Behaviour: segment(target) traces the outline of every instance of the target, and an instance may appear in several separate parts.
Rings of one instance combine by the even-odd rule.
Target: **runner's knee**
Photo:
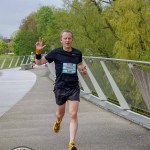
[[[73,111],[69,112],[69,114],[71,119],[76,119],[77,117],[77,112]]]

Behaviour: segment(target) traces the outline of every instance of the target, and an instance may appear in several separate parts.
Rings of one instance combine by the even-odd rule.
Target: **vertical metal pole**
[[[30,58],[30,56],[28,56],[28,58],[26,62],[27,65]]]
[[[19,56],[16,62],[15,67],[16,67],[19,61],[20,57],[21,56]]]
[[[85,65],[87,69],[87,72],[95,89],[98,95],[101,100],[107,100],[106,96],[105,95],[97,82],[95,78],[90,70],[88,66],[83,59],[83,62]]]
[[[11,68],[12,63],[14,59],[13,57],[10,63],[8,68]]]
[[[26,56],[24,56],[22,61],[20,65],[22,65],[24,61],[25,57]]]
[[[107,77],[114,92],[120,104],[123,109],[130,109],[125,99],[117,85],[114,80],[106,66],[104,62],[102,61],[100,61],[100,62]]]
[[[54,62],[50,63],[47,64],[50,71],[50,74],[49,76],[54,82],[56,77],[55,72],[55,66]]]
[[[6,59],[5,57],[1,66],[1,69],[3,69],[6,61]]]
[[[89,88],[81,75],[79,71],[78,70],[78,74],[79,80],[82,86],[85,93],[90,94],[91,94],[91,92]]]

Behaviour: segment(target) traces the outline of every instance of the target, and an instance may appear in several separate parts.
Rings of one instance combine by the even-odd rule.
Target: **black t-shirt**
[[[81,51],[78,50],[74,48],[73,47],[71,52],[66,52],[68,51],[63,50],[63,48],[57,48],[49,52],[45,57],[45,59],[50,63],[54,61],[55,62],[56,78],[55,83],[58,88],[72,88],[76,86],[78,86],[77,66],[81,61],[82,63],[82,55]]]

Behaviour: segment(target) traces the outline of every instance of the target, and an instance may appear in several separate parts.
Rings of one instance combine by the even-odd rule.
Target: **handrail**
[[[4,57],[5,56],[0,57],[0,69],[4,69],[18,67],[23,64],[31,63],[29,61],[30,55],[26,55],[24,56],[18,56]]]
[[[136,70],[132,64],[143,64],[150,65],[150,62],[131,60],[120,59],[112,58],[97,57],[87,56],[83,56],[84,62],[87,67],[87,75],[88,76],[84,77],[81,75],[79,75],[80,82],[81,86],[81,89],[87,91],[86,96],[91,94],[91,93],[96,96],[103,101],[108,101],[118,105],[124,110],[136,110],[133,108],[138,108],[138,114],[140,109],[143,115],[143,110],[145,110],[145,112],[146,116],[150,117],[150,106],[148,106],[149,104],[145,101],[147,101],[143,95],[143,90],[140,89],[137,79],[135,77],[133,70],[134,69]],[[116,63],[111,63],[114,62]]]
[[[135,64],[143,64],[150,65],[150,62],[131,60],[120,59],[112,58],[97,57],[87,56],[83,56],[84,63],[87,67],[87,74],[84,78],[80,73],[80,71],[78,71],[80,83],[81,91],[81,96],[88,100],[89,100],[104,108],[122,116],[130,120],[149,127],[150,129],[150,110],[149,101],[147,104],[146,99],[150,99],[149,97],[150,91],[148,91],[150,85],[150,81],[149,77],[150,71],[145,69],[143,71],[141,67],[137,69]],[[25,64],[29,63],[29,55],[25,56],[15,56],[10,58],[0,57],[0,69],[19,67],[21,64]],[[48,66],[50,73],[49,77],[55,80],[55,73],[54,64],[48,64]],[[136,115],[136,113],[142,115]]]
[[[150,64],[150,62],[143,61],[133,60],[119,59],[115,58],[111,58],[99,57],[87,56],[83,56],[83,58],[87,59],[85,58],[91,59],[95,59],[109,61],[117,61],[121,62],[134,63],[146,64]]]
[[[118,102],[121,107],[125,110],[128,110],[134,107],[140,109],[138,104],[139,103],[145,108],[149,115],[149,109],[150,107],[146,102],[143,95],[143,90],[140,89],[139,84],[135,77],[133,72],[134,66],[130,64],[143,64],[150,65],[150,62],[133,60],[120,59],[112,58],[99,57],[87,56],[83,56],[84,62],[88,69],[87,72],[88,73],[87,77],[83,77],[82,75],[79,76],[80,80],[81,88],[86,90],[89,94],[91,93],[97,96],[103,100],[109,101],[113,99]],[[29,63],[29,55],[25,55],[27,56],[13,56],[9,58],[5,57],[0,57],[0,69],[11,68],[17,67],[23,64],[25,64]],[[132,85],[126,81],[123,81],[128,79],[126,78],[130,78]],[[116,75],[119,74],[123,79],[125,79],[121,81],[120,77]],[[134,93],[135,97],[129,97],[132,95],[132,91]],[[122,68],[120,63],[121,61],[124,65]],[[124,89],[126,85],[130,89]],[[120,73],[121,71],[127,75],[125,75]],[[118,66],[119,70],[115,70]],[[112,62],[116,62],[115,64],[111,63]],[[54,71],[51,72],[54,74]],[[144,109],[142,108],[141,108],[142,111]],[[116,64],[117,63],[117,66],[115,66]],[[124,85],[121,84],[124,83]],[[142,102],[137,102],[140,101]]]

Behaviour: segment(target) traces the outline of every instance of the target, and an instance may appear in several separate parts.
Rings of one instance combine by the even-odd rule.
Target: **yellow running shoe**
[[[53,127],[54,132],[57,133],[58,133],[60,129],[60,123],[62,122],[57,120],[54,124]]]
[[[72,141],[69,143],[68,150],[77,150],[77,149],[74,142]]]

